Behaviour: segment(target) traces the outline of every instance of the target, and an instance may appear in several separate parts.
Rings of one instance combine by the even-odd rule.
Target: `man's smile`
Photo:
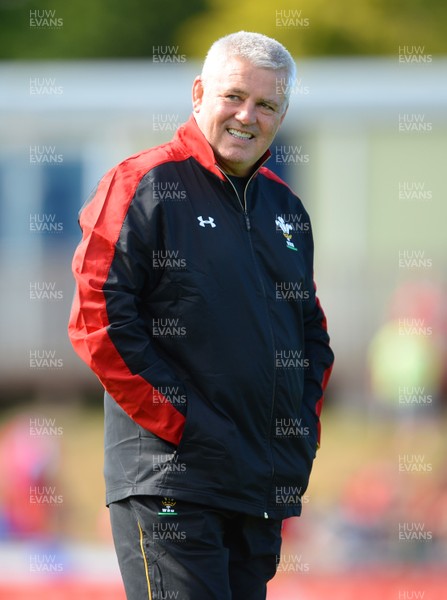
[[[232,128],[228,128],[227,130],[230,135],[237,139],[246,140],[252,139],[254,136],[253,134],[236,129]]]

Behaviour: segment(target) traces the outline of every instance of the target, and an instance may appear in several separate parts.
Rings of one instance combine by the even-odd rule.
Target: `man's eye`
[[[268,109],[268,110],[272,111],[276,110],[270,105],[265,103],[261,103],[261,107],[264,108]]]
[[[231,100],[239,100],[240,98],[239,96],[235,95],[227,95],[227,98]]]

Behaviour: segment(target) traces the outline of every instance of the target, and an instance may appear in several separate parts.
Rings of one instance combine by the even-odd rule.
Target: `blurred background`
[[[74,287],[69,263],[80,236],[76,214],[104,172],[127,155],[170,139],[191,111],[190,87],[209,45],[219,36],[242,29],[265,33],[284,43],[296,59],[299,74],[288,113],[268,166],[290,183],[311,213],[315,240],[315,275],[337,358],[322,418],[322,439],[301,518],[286,521],[282,559],[269,590],[268,600],[447,598],[447,467],[446,460],[447,350],[447,37],[447,4],[441,0],[341,0],[336,3],[323,0],[257,0],[256,4],[232,0],[119,0],[29,2],[25,0],[0,0],[0,599],[124,599],[104,503],[101,387],[72,350],[65,333]]]

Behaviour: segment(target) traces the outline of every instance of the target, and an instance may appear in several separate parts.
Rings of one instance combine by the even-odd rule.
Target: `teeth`
[[[235,129],[228,129],[228,131],[231,135],[240,139],[250,139],[253,137],[251,133],[243,132],[239,131]]]

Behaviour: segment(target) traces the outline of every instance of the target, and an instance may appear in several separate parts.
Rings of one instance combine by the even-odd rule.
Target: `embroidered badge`
[[[294,244],[291,240],[293,235],[289,232],[293,230],[293,227],[290,223],[286,223],[283,218],[283,217],[279,216],[275,221],[277,228],[282,230],[283,234],[286,239],[286,244],[288,248],[292,250],[297,251],[297,249]]]
[[[175,510],[174,508],[176,504],[176,500],[172,498],[164,497],[162,501],[161,500],[162,507],[161,512],[158,513],[158,515],[163,516],[175,516],[178,514]]]

